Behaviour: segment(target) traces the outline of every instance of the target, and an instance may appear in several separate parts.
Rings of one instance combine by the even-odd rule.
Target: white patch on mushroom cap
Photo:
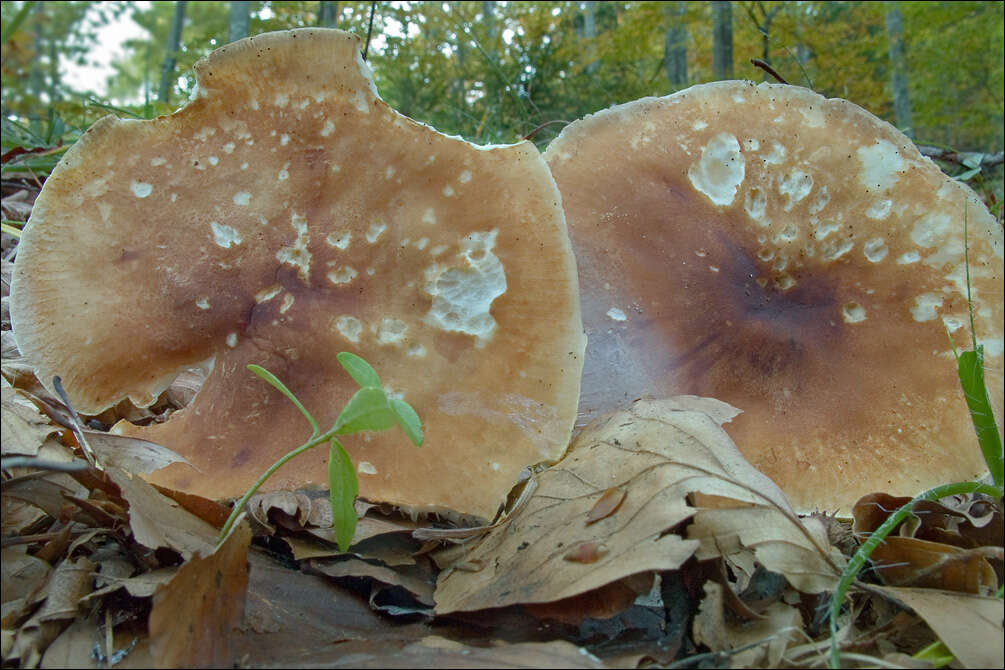
[[[784,208],[787,211],[791,210],[794,205],[806,197],[811,192],[814,182],[812,176],[799,170],[795,170],[790,173],[779,178],[778,190],[781,195],[788,197],[788,201]]]
[[[198,308],[204,310],[209,310],[211,306],[209,301],[207,297],[202,297],[195,303]]]
[[[241,191],[236,193],[233,197],[233,201],[235,205],[246,206],[250,204],[251,194],[246,191]]]
[[[281,285],[276,284],[256,292],[255,299],[257,304],[261,304],[271,299],[280,293],[282,289]]]
[[[627,320],[627,316],[623,310],[613,307],[606,312],[606,315],[614,321],[623,321]]]
[[[357,466],[358,473],[369,475],[376,475],[378,472],[377,468],[371,463],[367,461],[360,461]]]
[[[143,182],[133,181],[130,185],[131,190],[136,198],[146,198],[152,193],[153,187],[151,184]]]
[[[736,137],[729,133],[721,133],[711,139],[702,150],[701,158],[690,166],[688,173],[688,177],[694,187],[711,199],[714,204],[721,206],[727,206],[731,204],[745,175],[745,161]]]
[[[866,310],[858,302],[849,302],[843,306],[842,311],[843,320],[847,323],[859,323],[865,321],[867,317]]]
[[[356,108],[361,112],[365,113],[369,113],[369,106],[365,92],[361,90],[357,90],[351,99]]]
[[[506,292],[507,284],[503,265],[492,252],[498,232],[497,228],[487,232],[473,232],[461,240],[461,251],[458,255],[463,259],[461,266],[449,267],[435,263],[427,268],[425,290],[433,299],[432,305],[425,318],[426,323],[445,331],[465,333],[475,337],[477,345],[482,346],[491,338],[498,325],[490,313],[491,303],[498,297]]]
[[[871,204],[867,209],[865,213],[868,218],[876,220],[881,220],[887,218],[892,209],[892,201],[889,199],[882,199]]]
[[[309,281],[311,254],[308,248],[309,237],[306,217],[294,212],[291,216],[291,225],[297,233],[297,238],[293,244],[281,248],[276,254],[276,258],[282,263],[289,264],[297,268],[298,274],[304,282]]]
[[[949,216],[945,214],[931,213],[919,220],[912,229],[910,235],[912,241],[920,246],[928,248],[936,245],[947,237],[946,233],[952,224]]]
[[[387,224],[382,222],[372,223],[366,233],[366,238],[369,243],[373,244],[378,241],[383,232],[387,230]]]
[[[408,325],[404,322],[400,320],[392,318],[383,318],[379,324],[375,324],[372,328],[376,336],[377,344],[384,346],[390,345],[399,346],[403,343],[405,337],[408,330]]]
[[[869,190],[884,191],[893,187],[899,180],[899,172],[904,168],[904,161],[895,145],[886,140],[878,140],[875,144],[859,148],[857,154],[862,168],[859,178],[862,184]]]
[[[350,266],[343,266],[327,273],[328,279],[334,284],[339,285],[351,282],[359,274],[356,270]]]
[[[358,318],[348,315],[341,315],[335,319],[335,326],[338,332],[349,341],[355,344],[359,343],[361,334],[363,330],[363,324]]]
[[[941,307],[943,303],[943,298],[937,294],[933,293],[927,293],[919,295],[915,299],[915,305],[910,310],[915,321],[924,322],[932,320],[937,317],[937,308]]]
[[[866,257],[870,262],[877,263],[883,260],[887,255],[889,250],[884,239],[879,237],[869,239],[863,246],[863,251]]]
[[[767,226],[768,222],[764,219],[767,203],[767,198],[764,192],[760,188],[752,187],[747,192],[745,198],[744,208],[750,218],[763,227]]]
[[[351,231],[337,231],[328,234],[326,237],[326,243],[331,246],[341,250],[347,249],[351,241]]]
[[[210,225],[214,238],[215,244],[223,248],[229,248],[241,244],[243,240],[239,232],[233,227],[213,221]]]

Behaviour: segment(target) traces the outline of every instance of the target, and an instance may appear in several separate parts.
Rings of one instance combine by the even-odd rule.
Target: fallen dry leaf
[[[701,561],[721,556],[733,560],[738,560],[736,555],[748,550],[752,551],[757,561],[770,571],[784,575],[795,588],[807,594],[833,590],[845,562],[841,553],[829,544],[826,529],[817,518],[800,518],[772,502],[762,506],[719,509],[705,509],[697,512],[687,534],[688,538],[701,540],[701,545],[695,555]]]
[[[0,554],[0,572],[2,572],[2,602],[7,603],[14,600],[27,597],[41,586],[49,576],[51,569],[48,563],[30,554],[24,553],[24,546],[17,548],[3,548]]]
[[[728,668],[777,668],[786,650],[791,643],[801,638],[802,619],[798,609],[780,602],[770,604],[762,614],[762,618],[745,622],[738,621],[727,614],[722,584],[708,581],[705,585],[705,596],[693,625],[694,642],[707,646],[712,652],[721,652],[728,660]]]
[[[230,667],[233,663],[230,645],[231,633],[242,622],[248,578],[247,554],[252,535],[248,522],[239,522],[222,545],[211,555],[194,557],[181,567],[170,582],[155,592],[149,619],[150,649],[158,667]]]
[[[887,585],[927,587],[987,596],[998,587],[998,577],[989,559],[1003,561],[1003,551],[1000,544],[1000,530],[988,527],[986,522],[1001,514],[996,505],[988,504],[983,527],[975,527],[969,513],[970,503],[961,510],[953,509],[936,501],[920,501],[913,507],[913,513],[874,549],[870,559],[876,574]],[[884,493],[873,493],[860,499],[853,508],[853,530],[858,541],[863,541],[898,508],[910,502],[912,498],[891,496]],[[979,539],[989,539],[995,544],[980,547]]]
[[[9,385],[4,378],[0,396],[0,449],[4,455],[14,454],[34,456],[48,436],[61,430],[45,417],[23,392]]]
[[[596,421],[582,432],[561,462],[538,475],[538,487],[526,504],[507,521],[476,540],[441,574],[435,595],[438,613],[475,610],[521,603],[549,602],[580,594],[638,572],[670,570],[680,567],[705,540],[686,539],[668,531],[697,512],[686,501],[692,491],[780,508],[792,514],[779,488],[744,460],[720,425],[738,411],[716,400],[686,396],[663,400],[642,400],[630,409]],[[589,523],[589,514],[613,487],[625,492],[623,501],[611,514]]]
[[[1005,648],[1002,643],[1002,629],[1005,622],[1005,602],[997,598],[927,589],[904,587],[878,587],[883,592],[911,608],[928,624],[965,668],[1005,668]]]
[[[184,458],[167,448],[146,440],[108,433],[84,429],[83,432],[89,444],[94,451],[102,465],[116,467],[135,474],[148,474],[173,463],[189,463]]]
[[[93,582],[92,574],[96,566],[86,558],[80,558],[75,561],[65,560],[54,569],[48,583],[46,599],[40,610],[18,629],[12,647],[4,656],[5,664],[17,659],[19,667],[32,668],[37,666],[45,649],[69,624],[77,616],[79,601],[91,591]]]
[[[102,643],[106,638],[104,633],[93,619],[78,618],[54,640],[45,652],[40,665],[41,668],[72,668],[99,669],[113,665],[99,659],[109,657],[108,651]],[[147,638],[135,635],[132,631],[116,629],[112,637],[113,647],[111,655],[116,670],[146,669],[154,667],[154,660],[150,654]]]
[[[167,547],[175,550],[188,560],[195,552],[205,556],[211,555],[215,547],[217,531],[210,525],[183,509],[174,501],[158,492],[153,486],[142,479],[117,468],[108,468],[105,473],[119,488],[123,497],[129,504],[128,512],[130,527],[137,542],[152,549]]]

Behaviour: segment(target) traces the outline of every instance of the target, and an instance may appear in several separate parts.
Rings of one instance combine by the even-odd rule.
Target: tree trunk
[[[485,49],[490,56],[494,63],[497,49],[498,25],[496,14],[496,2],[493,0],[483,0],[482,5],[482,19],[485,26],[487,41]]]
[[[906,72],[906,59],[903,38],[903,21],[900,7],[894,2],[887,2],[885,20],[889,43],[889,53],[891,68],[891,82],[896,123],[899,129],[909,137],[914,139],[914,132]]]
[[[338,6],[338,2],[329,0],[321,0],[318,13],[317,22],[318,27],[337,28],[337,22],[339,10]]]
[[[664,7],[664,14],[667,20],[667,26],[665,38],[664,66],[668,81],[672,90],[679,90],[687,86],[687,54],[686,50],[687,32],[683,19],[686,8],[684,2],[665,2]]]
[[[243,38],[248,37],[250,29],[250,5],[248,1],[244,0],[232,0],[230,4],[230,8],[228,30],[228,42],[233,42]]]
[[[174,72],[176,64],[176,55],[180,49],[181,37],[187,2],[182,0],[178,0],[175,4],[174,16],[165,51],[165,58],[163,62],[161,76],[158,99],[164,103],[169,103],[174,81]]]
[[[580,3],[583,13],[583,36],[587,41],[587,45],[586,50],[588,63],[585,69],[588,74],[594,74],[600,65],[596,57],[596,41],[595,0],[587,0]]]
[[[733,43],[731,2],[718,0],[712,2],[712,6],[714,14],[714,30],[713,59],[714,77],[718,80],[733,79]]]
[[[777,4],[769,10],[765,8],[764,2],[759,1],[755,3],[746,3],[744,7],[748,15],[755,26],[762,36],[762,59],[764,63],[770,65],[770,28],[774,17],[782,7],[782,4]],[[768,81],[772,77],[765,71],[762,76],[762,81]],[[760,11],[761,17],[759,20],[755,14],[755,8]]]

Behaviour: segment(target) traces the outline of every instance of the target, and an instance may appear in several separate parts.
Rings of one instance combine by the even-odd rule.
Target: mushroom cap
[[[211,497],[238,496],[274,461],[310,436],[310,429],[292,404],[245,368],[248,363],[263,365],[283,380],[326,429],[357,387],[335,359],[342,349],[360,354],[376,368],[387,391],[402,394],[422,418],[426,444],[417,450],[399,430],[349,437],[344,443],[358,466],[361,496],[418,510],[491,518],[525,466],[557,460],[565,451],[575,415],[584,346],[576,271],[557,189],[543,160],[532,143],[484,148],[438,133],[395,112],[379,99],[355,36],[337,30],[305,29],[260,35],[230,44],[196,64],[197,94],[173,115],[146,121],[102,119],[73,146],[46,182],[21,241],[14,272],[11,312],[18,344],[47,385],[58,374],[72,402],[84,413],[96,413],[127,397],[140,406],[150,405],[180,371],[201,365],[212,371],[192,403],[162,424],[121,429],[182,453],[197,469],[174,465],[152,475],[154,483]],[[327,486],[327,448],[294,458],[268,481],[266,489]]]
[[[947,177],[901,133],[854,104],[787,85],[720,82],[614,107],[571,124],[544,152],[562,194],[580,273],[581,303],[588,341],[577,427],[640,396],[691,394],[718,398],[745,412],[725,427],[747,459],[781,485],[796,507],[848,510],[859,496],[875,491],[909,495],[941,483],[974,477],[986,471],[957,376],[953,350],[971,347],[964,256],[964,218],[968,222],[970,271],[977,338],[985,344],[987,386],[1000,423],[1002,406],[1003,229],[968,187]]]

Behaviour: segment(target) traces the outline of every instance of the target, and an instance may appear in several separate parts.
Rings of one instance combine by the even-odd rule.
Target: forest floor
[[[829,653],[828,605],[840,571],[862,537],[903,501],[878,493],[857,504],[854,522],[825,515],[799,517],[774,493],[752,500],[736,491],[764,489],[763,475],[749,466],[721,473],[705,484],[681,484],[687,477],[672,472],[655,481],[624,468],[623,450],[604,451],[637,417],[658,415],[659,423],[716,419],[714,408],[671,401],[636,406],[575,440],[570,455],[591,448],[593,465],[575,467],[568,458],[514,492],[510,507],[495,525],[461,532],[438,519],[411,519],[383,506],[359,503],[360,523],[349,553],[336,548],[326,494],[310,491],[267,493],[252,498],[246,517],[221,544],[216,535],[231,511],[230,504],[154,487],[141,478],[164,458],[145,443],[104,433],[116,419],[161,420],[180,407],[181,388],[147,411],[125,406],[77,424],[65,406],[43,388],[17,350],[7,308],[16,237],[3,233],[3,444],[2,647],[4,667],[673,667],[826,667]],[[1003,581],[1002,502],[959,497],[931,504],[906,524],[852,591],[838,626],[844,667],[1003,667],[1001,599],[988,597]],[[622,476],[620,484],[576,497],[563,492],[552,473],[590,466]],[[30,178],[3,178],[3,218],[25,221],[40,185]],[[634,434],[656,464],[680,463],[690,457],[659,435]],[[700,448],[716,456],[731,448],[712,433]],[[79,435],[91,442],[101,469],[83,458]],[[629,516],[647,519],[646,531],[615,522]],[[545,540],[564,542],[569,551],[545,551]]]

